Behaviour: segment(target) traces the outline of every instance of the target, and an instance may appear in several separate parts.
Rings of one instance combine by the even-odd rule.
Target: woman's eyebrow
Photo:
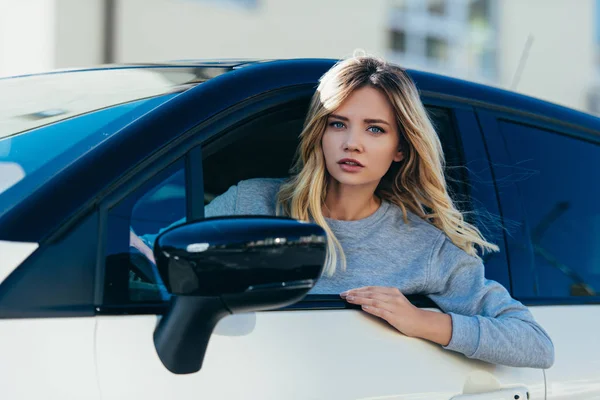
[[[387,124],[385,125],[391,126],[391,124],[384,120],[380,119],[364,119],[364,122],[367,123],[378,123]],[[329,117],[330,118],[338,119],[344,121],[349,121],[349,118],[340,115],[334,114],[330,114]]]
[[[333,118],[345,121],[349,121],[349,118],[339,115],[335,114],[331,114],[330,113],[329,118]]]
[[[367,123],[380,123],[385,124],[389,126],[391,126],[387,121],[380,119],[365,119],[364,122]]]

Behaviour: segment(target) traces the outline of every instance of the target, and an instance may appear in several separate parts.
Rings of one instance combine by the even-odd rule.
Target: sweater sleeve
[[[450,343],[444,348],[465,354],[467,357],[492,363],[518,367],[549,368],[554,362],[554,346],[548,334],[535,320],[533,316],[525,306],[511,297],[507,290],[500,284],[484,277],[484,265],[478,258],[471,256],[456,246],[442,233],[431,255],[427,285],[426,289],[429,296],[442,310],[452,317],[452,335]]]

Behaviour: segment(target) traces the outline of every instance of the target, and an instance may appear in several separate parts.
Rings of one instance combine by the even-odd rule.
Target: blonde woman
[[[383,319],[403,334],[428,340],[472,358],[510,366],[548,368],[554,363],[554,349],[550,337],[536,322],[526,307],[512,298],[502,285],[484,278],[484,268],[477,251],[497,251],[498,247],[486,241],[475,227],[467,223],[450,198],[443,173],[444,158],[439,140],[411,79],[402,69],[377,58],[362,56],[341,61],[324,75],[313,98],[300,138],[299,155],[292,177],[288,180],[256,179],[239,182],[206,207],[206,216],[238,214],[288,215],[296,219],[316,222],[327,231],[329,248],[324,275],[313,289],[312,293],[339,293],[348,302],[361,306],[362,310]],[[404,295],[417,293],[427,294],[441,309],[442,313],[423,310],[412,305]]]

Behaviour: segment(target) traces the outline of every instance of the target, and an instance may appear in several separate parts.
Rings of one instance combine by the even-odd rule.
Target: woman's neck
[[[343,185],[336,181],[332,180],[328,185],[325,201],[323,207],[323,213],[325,217],[337,220],[341,220],[350,221],[363,219],[373,214],[379,208],[381,201],[374,193],[374,188],[362,186],[353,186]]]

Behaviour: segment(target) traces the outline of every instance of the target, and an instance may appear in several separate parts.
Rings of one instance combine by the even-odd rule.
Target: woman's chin
[[[349,186],[364,186],[373,183],[371,179],[365,179],[364,175],[362,177],[357,174],[336,174],[331,176],[336,183],[340,185]]]

